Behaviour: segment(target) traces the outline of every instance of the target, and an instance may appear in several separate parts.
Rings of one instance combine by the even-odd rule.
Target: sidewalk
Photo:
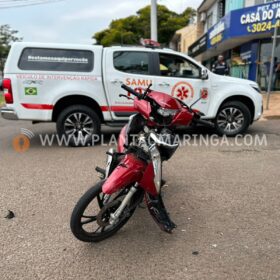
[[[276,92],[271,94],[270,97],[269,106],[269,110],[266,110],[267,95],[264,91],[263,93],[263,109],[264,107],[263,117],[261,118],[268,119],[280,119],[280,92]]]

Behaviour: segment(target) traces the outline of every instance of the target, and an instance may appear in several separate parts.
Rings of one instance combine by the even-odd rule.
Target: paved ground
[[[101,165],[107,147],[100,146],[89,148],[42,147],[38,138],[39,133],[53,132],[54,125],[44,124],[32,125],[28,122],[10,122],[0,119],[0,258],[0,278],[4,280],[63,279],[197,279],[244,279],[267,280],[280,279],[280,176],[279,172],[280,160],[280,120],[270,120],[257,122],[250,130],[249,134],[266,133],[268,146],[252,146],[220,145],[216,147],[200,147],[195,145],[182,147],[170,162],[164,165],[164,175],[169,184],[165,191],[165,201],[173,219],[179,226],[171,236],[161,232],[151,219],[146,209],[138,209],[135,215],[119,233],[109,240],[96,244],[85,244],[74,239],[69,229],[69,218],[75,203],[88,187],[94,184],[98,179],[94,169],[95,165]],[[31,142],[31,148],[23,154],[16,153],[11,146],[12,139],[20,132],[20,128],[31,129],[36,135]],[[16,217],[10,220],[4,218],[8,209],[14,210]]]
[[[269,109],[267,110],[266,111],[267,99],[267,94],[265,93],[263,93],[263,98],[264,112],[263,117],[269,119],[271,119],[280,118],[280,92],[275,92],[270,95],[269,105]]]

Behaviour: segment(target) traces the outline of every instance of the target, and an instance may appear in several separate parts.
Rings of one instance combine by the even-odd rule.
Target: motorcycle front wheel
[[[133,214],[138,204],[138,199],[141,203],[143,196],[142,191],[136,192],[132,198],[130,204],[126,207],[116,223],[112,225],[109,224],[110,214],[116,211],[128,191],[128,188],[124,189],[117,193],[109,196],[102,193],[102,186],[105,182],[104,180],[99,182],[88,190],[79,200],[73,210],[70,223],[71,230],[75,237],[81,241],[88,242],[98,242],[110,237],[113,235],[124,226]]]

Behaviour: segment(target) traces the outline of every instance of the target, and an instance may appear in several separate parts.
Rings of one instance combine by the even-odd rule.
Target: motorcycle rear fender
[[[126,154],[124,158],[122,159],[120,163],[106,180],[102,187],[102,192],[106,194],[111,194],[115,192],[120,189],[124,188],[130,185],[131,184],[141,181],[142,178],[145,171],[147,167],[147,164],[142,160],[136,157],[134,154],[130,153],[131,154]]]

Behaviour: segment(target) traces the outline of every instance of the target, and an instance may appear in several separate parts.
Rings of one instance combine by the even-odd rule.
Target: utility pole
[[[151,26],[151,39],[155,41],[158,41],[158,37],[157,24],[157,0],[151,0],[151,20],[150,18]]]
[[[273,79],[274,65],[275,67],[274,62],[275,53],[277,38],[280,36],[277,36],[278,32],[278,27],[276,23],[275,25],[274,34],[272,38],[273,42],[272,43],[272,51],[270,64],[269,79],[267,91],[267,97],[266,108],[268,111],[269,107],[269,103],[272,86]]]

